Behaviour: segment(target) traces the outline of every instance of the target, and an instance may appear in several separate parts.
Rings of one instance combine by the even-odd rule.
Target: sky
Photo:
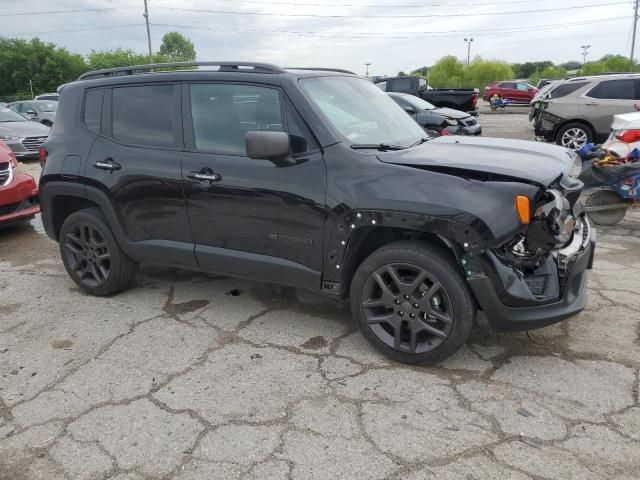
[[[591,45],[587,58],[594,60],[610,53],[628,56],[630,52],[633,11],[633,0],[289,0],[148,0],[152,48],[158,50],[163,35],[170,31],[179,31],[194,43],[198,60],[234,60],[269,62],[288,67],[335,67],[365,73],[365,63],[370,63],[370,75],[391,75],[433,63],[444,55],[455,55],[466,62],[467,44],[463,39],[472,37],[471,56],[515,62],[551,60],[557,63],[582,59],[582,45]],[[121,47],[143,53],[148,50],[142,0],[0,0],[0,20],[4,25],[0,31],[1,36],[29,38],[36,36],[84,55],[91,51]]]

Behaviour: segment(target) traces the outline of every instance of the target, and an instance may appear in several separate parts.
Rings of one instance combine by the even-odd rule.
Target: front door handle
[[[113,171],[121,169],[121,165],[115,162],[110,158],[108,158],[103,161],[98,161],[94,163],[94,167],[100,169],[104,170]]]
[[[209,168],[204,168],[199,171],[192,171],[188,178],[194,179],[200,181],[208,181],[209,183],[221,181],[221,175],[215,173]]]

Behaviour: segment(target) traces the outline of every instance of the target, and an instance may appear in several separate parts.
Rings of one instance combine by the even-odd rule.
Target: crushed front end
[[[596,238],[596,232],[587,219],[583,206],[579,199],[583,185],[580,181],[564,174],[555,182],[536,196],[531,207],[531,217],[522,230],[513,238],[483,252],[479,257],[485,274],[467,279],[493,331],[507,331],[528,330],[543,327],[560,321],[578,313],[587,305],[587,270],[592,269]]]

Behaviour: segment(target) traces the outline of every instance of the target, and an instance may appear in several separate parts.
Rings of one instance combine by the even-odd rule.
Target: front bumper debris
[[[499,272],[492,272],[494,281],[487,275],[468,279],[469,284],[492,329],[497,332],[531,330],[557,323],[578,313],[585,308],[587,301],[587,270],[592,269],[596,242],[596,231],[589,223],[585,216],[581,216],[579,225],[568,245],[553,254],[557,268],[557,283],[561,296],[551,301],[545,299],[537,301],[535,295],[531,294],[525,279],[519,279],[523,285],[513,285],[514,278],[500,279]],[[522,295],[519,307],[516,295],[529,290],[529,296]],[[496,279],[504,285],[495,285]],[[506,286],[502,280],[507,280]]]

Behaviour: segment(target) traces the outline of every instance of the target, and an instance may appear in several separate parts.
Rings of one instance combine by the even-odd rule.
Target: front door
[[[601,82],[580,98],[580,106],[584,117],[590,120],[594,126],[598,135],[602,136],[608,134],[613,120],[613,116],[617,114],[634,112],[636,104],[640,98],[640,85],[638,85],[638,81],[631,78],[625,79],[607,80]]]
[[[84,171],[90,185],[99,187],[106,192],[117,216],[117,224],[122,226],[129,248],[146,261],[156,261],[185,266],[195,266],[194,245],[190,230],[182,188],[181,168],[182,144],[179,84],[156,84],[140,86],[126,86],[109,89],[87,89],[83,116],[85,128],[99,133],[91,149]]]
[[[325,216],[325,167],[321,153],[306,126],[277,87],[226,83],[194,83],[183,86],[184,127],[186,148],[182,163],[182,174],[191,228],[196,244],[196,259],[203,270],[215,271],[319,288]],[[292,141],[292,157],[296,162],[277,164],[269,161],[251,159],[246,156],[245,133],[254,130],[272,130],[287,131]]]

